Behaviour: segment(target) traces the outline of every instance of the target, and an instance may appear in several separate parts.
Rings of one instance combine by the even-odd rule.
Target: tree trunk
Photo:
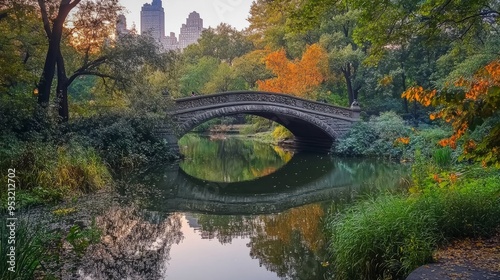
[[[63,57],[60,51],[57,58],[57,71],[58,79],[57,88],[58,110],[61,123],[62,122],[67,122],[69,119],[68,96],[68,79],[66,73],[64,61]]]
[[[61,36],[57,37],[58,36],[52,36],[49,39],[49,47],[47,52],[44,66],[43,70],[38,86],[39,95],[38,96],[38,103],[43,107],[47,107],[49,103],[50,96],[50,92],[52,85],[53,79],[55,74],[56,62],[58,54],[60,50],[60,40]],[[54,23],[54,31],[57,21],[57,19]],[[57,32],[53,32],[53,34]]]
[[[38,103],[43,107],[47,107],[50,99],[50,93],[55,73],[57,61],[60,54],[60,45],[65,21],[69,13],[81,0],[62,0],[60,4],[57,16],[54,21],[51,30],[47,14],[44,0],[38,0],[44,23],[44,27],[46,31],[49,44],[42,74],[38,84],[38,90],[39,94],[38,99]]]
[[[403,108],[406,114],[407,113],[409,112],[408,101],[406,98],[402,98],[403,102]],[[403,92],[406,91],[407,87],[406,86],[406,76],[403,69],[402,78],[402,82]]]
[[[354,102],[355,96],[352,84],[349,66],[345,67],[347,68],[342,69],[346,83],[349,102],[348,106],[349,106]]]

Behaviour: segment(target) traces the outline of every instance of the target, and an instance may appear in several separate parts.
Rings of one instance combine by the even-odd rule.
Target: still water
[[[182,139],[180,146],[185,158],[180,164],[160,167],[125,179],[119,190],[122,195],[127,198],[126,202],[109,208],[96,218],[96,224],[103,229],[101,243],[93,246],[78,270],[79,277],[89,279],[170,279],[174,280],[293,279],[328,279],[331,275],[328,264],[327,239],[322,226],[333,203],[348,203],[354,195],[380,186],[395,187],[406,172],[405,168],[396,164],[373,160],[341,159],[322,154],[295,153],[269,144],[235,138],[211,140],[197,135],[191,135]]]

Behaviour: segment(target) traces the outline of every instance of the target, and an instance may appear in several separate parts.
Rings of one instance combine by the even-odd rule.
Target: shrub
[[[400,145],[395,145],[395,141],[399,138],[408,136],[410,132],[409,126],[405,125],[403,120],[393,112],[386,112],[377,117],[373,117],[367,122],[362,121],[354,125],[348,133],[341,139],[338,142],[334,148],[334,152],[338,154],[354,156],[377,156],[391,158],[397,158],[402,157],[405,147]]]
[[[164,160],[171,160],[174,156],[169,148],[168,143],[155,134],[156,127],[162,123],[160,119],[143,116],[135,116],[115,114],[108,114],[76,121],[70,128],[73,133],[76,134],[79,142],[96,149],[106,162],[115,167],[131,166],[156,162]]]
[[[366,122],[359,122],[353,126],[346,136],[337,143],[334,148],[335,153],[352,156],[359,156],[370,155],[372,148],[372,144],[378,137],[376,133],[370,125]]]
[[[281,125],[277,125],[275,129],[273,130],[272,135],[272,136],[275,141],[278,141],[293,138],[293,135],[288,129]]]

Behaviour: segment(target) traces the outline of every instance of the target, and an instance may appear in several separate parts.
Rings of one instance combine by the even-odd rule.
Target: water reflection
[[[224,245],[232,244],[235,239],[244,238],[248,240],[246,247],[250,248],[249,256],[253,259],[258,260],[260,265],[275,273],[278,279],[323,279],[329,270],[321,264],[327,259],[325,239],[323,235],[322,226],[326,208],[326,204],[316,203],[291,209],[278,214],[274,214],[254,216],[239,216],[233,215],[227,216],[199,214],[193,215],[199,227],[200,235],[210,239],[215,239]]]
[[[267,144],[265,148],[260,148],[259,144],[238,143],[238,138],[228,145],[196,137],[194,143],[205,147],[188,147],[187,160],[179,165],[159,167],[126,179],[120,191],[134,206],[112,208],[96,220],[105,233],[100,244],[94,248],[79,271],[81,275],[96,279],[228,279],[324,279],[330,276],[327,266],[321,265],[328,259],[323,228],[324,220],[332,201],[349,201],[354,194],[373,188],[395,186],[406,172],[402,166],[370,160],[341,159],[319,154],[296,154],[282,153]],[[218,173],[216,167],[226,167],[224,172]],[[238,145],[244,150],[235,156]],[[239,177],[238,172],[246,174]],[[208,163],[215,162],[215,167]]]
[[[199,136],[195,134],[190,134],[183,137],[179,143],[181,153],[187,158],[179,165],[187,174],[200,179],[215,182],[238,182],[255,179],[273,173],[287,163],[293,157],[293,152],[279,147],[264,143],[255,141],[244,141],[237,138],[229,138],[212,141],[205,137]]]
[[[170,258],[170,250],[173,244],[177,244],[184,238],[181,231],[180,214],[172,214],[168,215],[139,210],[135,207],[127,207],[113,207],[100,216],[96,218],[96,225],[102,230],[101,243],[91,246],[90,253],[84,256],[83,264],[78,271],[80,278],[85,279],[163,279],[167,269],[167,263]]]

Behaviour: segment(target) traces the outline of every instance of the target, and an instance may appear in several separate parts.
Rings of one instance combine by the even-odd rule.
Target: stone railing
[[[250,91],[237,91],[235,92],[228,92],[216,94],[190,97],[175,100],[176,105],[174,114],[183,112],[196,110],[202,108],[218,106],[225,106],[229,105],[259,103],[278,104],[315,112],[349,118],[357,118],[359,115],[359,107],[350,108],[346,108],[308,100],[285,94]]]

